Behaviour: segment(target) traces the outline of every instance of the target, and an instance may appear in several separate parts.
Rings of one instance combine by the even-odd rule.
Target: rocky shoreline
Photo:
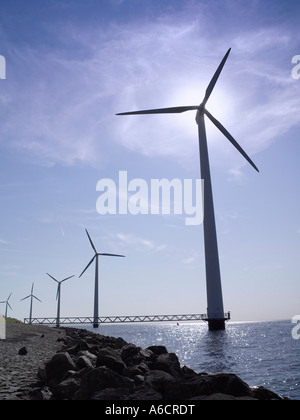
[[[15,372],[8,371],[14,379],[14,384],[5,391],[1,385],[5,369],[0,362],[0,397],[16,399],[47,400],[69,400],[138,401],[153,400],[157,401],[212,400],[282,400],[283,398],[264,388],[251,388],[234,374],[225,374],[209,375],[205,373],[198,374],[187,367],[181,367],[177,355],[168,352],[164,346],[154,346],[144,349],[126,342],[121,338],[106,337],[86,330],[68,328],[59,330],[45,327],[23,326],[15,327],[14,337],[8,336],[7,341],[0,343],[0,351],[3,344],[10,347],[10,352],[15,351],[14,357],[10,356],[10,363],[17,362],[12,368]],[[16,328],[20,334],[16,336]]]
[[[285,399],[262,387],[252,388],[235,375],[222,373],[214,375],[203,373],[197,374],[186,366],[181,367],[177,355],[168,352],[164,346],[154,346],[144,349],[126,342],[121,338],[114,338],[102,336],[89,331],[71,328],[57,329],[21,325],[14,328],[7,340],[0,342],[0,399],[39,400],[92,400],[115,401],[162,401],[233,400],[282,400]]]
[[[25,400],[30,399],[30,394],[36,385],[38,369],[39,365],[43,365],[58,351],[62,349],[66,336],[65,331],[42,326],[30,326],[14,321],[8,321],[6,331],[7,335],[5,340],[0,340],[0,400]]]

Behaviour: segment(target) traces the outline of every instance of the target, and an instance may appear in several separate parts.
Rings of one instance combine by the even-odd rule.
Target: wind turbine
[[[205,107],[211,95],[226,62],[230,53],[231,49],[229,49],[215,73],[207,88],[204,99],[200,105],[190,106],[186,106],[121,113],[116,115],[170,114],[175,113],[175,114],[193,110],[197,111],[196,118],[196,122],[198,126],[201,172],[201,176],[205,183],[204,192],[204,233],[205,251],[206,273],[208,311],[206,319],[210,330],[221,330],[225,329],[225,321],[230,318],[224,314],[224,310],[222,290],[218,248],[214,208],[208,151],[204,116],[208,117],[212,122],[244,157],[256,171],[260,172],[257,167],[246,153],[221,123],[214,117],[209,112]]]
[[[94,328],[98,328],[99,326],[99,265],[98,260],[99,256],[110,257],[120,257],[124,258],[125,256],[124,255],[120,255],[103,253],[98,253],[87,230],[86,231],[87,235],[89,239],[91,245],[95,253],[94,257],[92,259],[84,270],[79,277],[80,278],[95,260],[96,261],[95,268],[95,280],[94,301],[94,319],[93,324]]]
[[[12,311],[12,308],[9,302],[10,299],[12,295],[12,293],[11,293],[6,301],[0,302],[0,304],[6,304],[5,317],[6,318],[7,318],[8,310],[8,306]]]
[[[74,277],[75,277],[75,275],[71,276],[60,281],[59,281],[49,274],[47,272],[47,275],[57,283],[58,283],[57,293],[57,297],[56,298],[58,302],[57,314],[57,318],[56,325],[58,329],[60,326],[60,315],[61,297],[61,284],[66,281]]]
[[[39,302],[43,302],[40,299],[33,295],[34,286],[34,282],[32,285],[31,294],[28,296],[20,300],[23,301],[27,299],[31,298],[30,306],[30,310],[29,325],[33,324],[32,323],[32,317],[33,303],[33,299],[35,299],[39,301]]]

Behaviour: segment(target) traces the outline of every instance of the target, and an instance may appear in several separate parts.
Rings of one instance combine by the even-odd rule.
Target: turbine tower
[[[94,317],[93,324],[94,328],[98,328],[99,326],[99,264],[98,260],[99,256],[112,257],[120,257],[124,258],[125,256],[124,255],[120,255],[103,253],[98,253],[87,230],[86,231],[87,235],[89,239],[91,245],[95,253],[94,257],[92,259],[84,270],[79,277],[80,278],[95,260],[96,261],[95,268],[95,279],[94,300]]]
[[[206,108],[206,105],[211,95],[226,62],[230,53],[231,49],[229,49],[215,73],[207,88],[204,99],[200,105],[190,106],[186,106],[121,113],[116,115],[134,115],[183,113],[184,112],[193,110],[197,111],[196,118],[196,122],[198,127],[201,173],[201,177],[204,181],[204,233],[205,251],[206,273],[208,311],[206,319],[210,330],[225,330],[225,321],[229,319],[229,314],[225,316],[224,309],[221,280],[219,258],[215,218],[213,197],[211,180],[209,159],[205,123],[205,116],[209,118],[212,122],[253,167],[257,171],[259,171],[255,164],[231,135],[219,121],[212,116]]]
[[[12,293],[11,293],[7,300],[2,302],[0,302],[0,304],[6,304],[5,317],[6,318],[7,318],[8,310],[9,307],[12,311],[12,308],[9,302],[10,299],[12,295]]]
[[[61,287],[62,283],[74,277],[75,277],[75,275],[71,276],[60,281],[59,281],[49,274],[47,272],[47,275],[57,283],[58,283],[57,294],[56,298],[58,302],[57,313],[56,327],[59,328],[60,326],[60,316],[61,298]]]
[[[34,286],[34,282],[32,285],[31,294],[28,296],[20,300],[23,301],[27,299],[31,298],[30,305],[30,312],[29,321],[29,325],[32,325],[32,317],[33,303],[33,299],[35,299],[39,301],[39,302],[43,302],[40,299],[33,295]]]

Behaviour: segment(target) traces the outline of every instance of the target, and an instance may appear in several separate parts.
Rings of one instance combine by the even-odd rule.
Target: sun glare
[[[211,114],[224,125],[226,126],[226,121],[230,121],[233,111],[233,106],[231,98],[221,86],[217,86],[209,100],[206,107]],[[173,106],[200,105],[204,97],[207,86],[203,83],[198,82],[194,83],[192,82],[185,86],[182,86],[174,92],[173,96],[167,102]],[[178,130],[185,132],[189,136],[196,136],[195,123],[196,112],[191,111],[184,113],[178,115],[174,123]],[[209,138],[209,141],[214,141],[214,139],[218,133],[218,129],[206,118],[207,134]]]

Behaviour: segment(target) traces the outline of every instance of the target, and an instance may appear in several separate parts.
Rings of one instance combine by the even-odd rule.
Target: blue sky
[[[20,302],[35,281],[35,293],[44,302],[35,304],[34,316],[56,316],[56,286],[46,275],[62,278],[77,274],[62,290],[62,316],[86,316],[92,314],[93,286],[93,269],[77,279],[93,254],[83,229],[88,228],[99,251],[125,254],[127,259],[101,259],[100,315],[119,315],[185,313],[204,313],[206,309],[205,275],[202,227],[185,227],[184,216],[101,216],[96,212],[97,182],[103,178],[118,179],[119,171],[126,170],[130,179],[141,178],[195,179],[199,177],[199,160],[195,112],[174,116],[115,117],[117,112],[158,107],[200,104],[213,73],[230,46],[232,52],[206,108],[223,124],[249,154],[261,171],[258,175],[220,133],[207,122],[225,308],[231,310],[234,320],[257,320],[289,318],[299,313],[300,281],[300,204],[299,183],[300,81],[292,78],[292,57],[300,54],[299,1],[237,0],[216,1],[176,0],[112,0],[60,1],[14,0],[0,4],[0,54],[6,58],[6,80],[0,80],[0,217],[0,300],[5,300],[12,291],[13,316],[23,318],[28,313],[28,302]]]

